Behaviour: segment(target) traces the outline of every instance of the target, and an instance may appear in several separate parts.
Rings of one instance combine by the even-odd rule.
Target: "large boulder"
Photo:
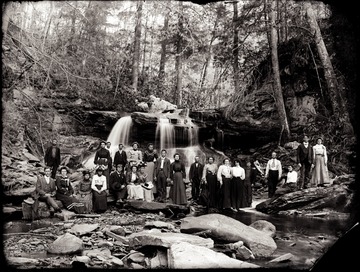
[[[48,250],[49,253],[58,254],[70,254],[82,251],[83,247],[83,241],[79,238],[69,233],[64,233],[66,234],[62,235],[56,239],[53,243],[49,245]]]
[[[155,97],[154,95],[150,95],[149,98],[149,103],[150,105],[149,112],[157,113],[158,112],[169,111],[176,110],[177,108],[177,106],[167,101],[160,98]]]
[[[145,231],[141,231],[143,232],[134,233],[128,236],[129,245],[133,247],[152,246],[160,246],[169,248],[171,245],[182,242],[186,242],[191,244],[200,246],[204,247],[213,248],[214,246],[214,241],[209,238],[202,238],[198,236],[188,234],[180,233],[168,233]]]
[[[207,214],[203,216],[183,218],[181,224],[181,232],[186,233],[206,232],[208,236],[212,237],[215,240],[227,242],[234,242],[243,241],[245,246],[249,248],[253,253],[255,257],[268,257],[276,250],[277,246],[274,240],[268,234],[246,225],[234,219],[224,215],[218,214]]]
[[[249,263],[232,258],[222,253],[216,252],[211,249],[204,247],[183,242],[171,245],[168,255],[168,265],[170,269],[222,269],[231,268],[235,269],[244,268],[257,268],[260,266],[253,264]]]
[[[249,225],[258,230],[262,231],[266,233],[271,237],[275,237],[276,232],[276,228],[273,224],[268,221],[264,220],[258,220]]]

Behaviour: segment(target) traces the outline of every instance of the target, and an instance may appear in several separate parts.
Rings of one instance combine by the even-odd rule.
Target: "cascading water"
[[[129,142],[131,129],[132,125],[132,120],[131,116],[124,116],[119,119],[114,126],[111,131],[106,141],[111,143],[110,151],[112,152],[112,156],[114,157],[115,153],[118,149],[118,146],[120,143],[124,145],[124,150],[126,150],[130,146]],[[88,169],[93,169],[95,166],[94,162],[95,154],[94,154],[84,160],[83,163],[84,167]]]

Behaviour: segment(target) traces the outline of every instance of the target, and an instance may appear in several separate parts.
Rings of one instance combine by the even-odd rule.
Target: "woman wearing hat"
[[[143,200],[144,198],[144,191],[140,183],[139,175],[138,174],[136,165],[132,165],[130,169],[131,170],[127,172],[126,177],[127,187],[128,199]]]
[[[108,149],[106,149],[106,143],[105,141],[101,141],[99,150],[96,151],[94,162],[97,166],[102,166],[103,171],[103,175],[106,177],[107,187],[109,187],[109,174],[110,176],[109,169],[109,163],[111,162],[111,158],[110,153]]]
[[[171,163],[170,168],[170,179],[173,181],[170,189],[169,198],[171,198],[174,204],[187,204],[186,190],[185,181],[186,176],[185,167],[184,163],[180,160],[180,155],[181,154],[177,153],[174,156],[174,162]]]
[[[83,173],[83,180],[81,180],[79,184],[79,189],[78,194],[77,196],[79,201],[84,204],[85,208],[85,213],[91,213],[93,208],[92,191],[91,185],[90,172],[87,170],[85,170],[81,173]]]
[[[104,171],[102,166],[100,166],[96,169],[96,173],[93,177],[92,180],[91,187],[93,191],[93,208],[94,212],[99,213],[105,212],[107,209],[107,195],[106,191],[108,187],[107,186],[106,178],[103,174],[103,170]]]
[[[328,160],[326,147],[322,144],[322,138],[318,137],[316,141],[316,145],[313,146],[313,164],[312,166],[313,168],[311,180],[310,182],[312,186],[323,186],[325,182],[326,183],[329,183],[329,180],[327,164]]]
[[[129,150],[127,156],[127,157],[129,164],[130,168],[132,165],[136,165],[137,166],[142,160],[142,153],[139,149],[138,151],[139,144],[136,142],[135,141],[132,145],[132,149]]]
[[[146,172],[146,167],[145,163],[141,163],[139,166],[139,173],[138,171],[139,181],[140,185],[143,187],[144,195],[144,200],[148,202],[150,202],[154,200],[154,197],[152,189],[153,189],[153,185],[151,180],[150,179],[149,181],[150,177]]]
[[[60,170],[61,175],[57,176],[56,179],[56,188],[57,186],[56,194],[56,198],[61,201],[66,208],[66,209],[70,210],[74,210],[75,213],[83,213],[84,211],[84,204],[78,201],[74,194],[74,190],[71,184],[70,180],[68,176],[68,171],[67,167],[62,167]]]
[[[147,174],[147,181],[153,183],[153,180],[155,163],[158,157],[159,157],[157,152],[158,151],[154,150],[154,145],[151,143],[149,143],[146,150],[144,152],[143,160],[146,165],[145,167],[145,171]],[[155,194],[157,193],[156,186],[152,186],[152,193]]]

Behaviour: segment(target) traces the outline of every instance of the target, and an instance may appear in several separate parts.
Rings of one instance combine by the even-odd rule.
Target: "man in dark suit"
[[[57,140],[55,139],[52,140],[52,145],[46,149],[44,160],[45,161],[45,165],[51,167],[52,171],[51,176],[51,178],[55,178],[57,170],[61,162],[60,155],[60,149],[57,145]]]
[[[119,144],[119,150],[115,153],[114,160],[114,165],[122,164],[123,166],[123,170],[127,169],[126,168],[127,162],[127,155],[125,151],[123,149],[123,144]]]
[[[110,174],[109,187],[110,185],[110,193],[112,193],[116,199],[117,203],[122,203],[124,198],[125,199],[127,193],[126,182],[126,178],[123,169],[123,165],[121,164],[117,164],[114,171]]]
[[[161,156],[156,160],[154,168],[154,181],[156,185],[157,190],[157,194],[158,196],[156,200],[160,202],[165,202],[166,198],[166,188],[167,184],[170,180],[170,161],[167,157],[166,159],[167,151],[163,149],[161,152]]]
[[[199,162],[200,159],[199,156],[196,156],[195,158],[195,162],[191,164],[189,171],[189,179],[191,183],[192,187],[191,194],[192,192],[192,197],[193,201],[198,201],[199,196],[200,192],[200,182],[202,177],[204,165]]]
[[[310,176],[311,168],[313,161],[313,153],[312,146],[310,145],[308,136],[305,135],[303,138],[303,142],[298,146],[297,151],[297,162],[300,168],[300,176],[298,180],[297,188],[300,189],[304,189],[308,187],[310,180]]]

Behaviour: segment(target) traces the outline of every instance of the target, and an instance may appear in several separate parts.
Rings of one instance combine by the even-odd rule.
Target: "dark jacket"
[[[313,158],[313,151],[312,147],[309,142],[308,144],[308,148],[305,148],[304,144],[302,143],[298,146],[297,151],[297,163],[307,163],[312,164]]]
[[[68,195],[68,196],[73,194],[74,192],[74,190],[68,176],[66,179],[61,176],[57,176],[56,179],[57,194],[59,194]]]
[[[109,183],[110,191],[118,191],[122,190],[121,187],[121,185],[127,185],[126,181],[126,177],[124,173],[122,171],[120,174],[116,171],[115,171],[110,174]]]
[[[119,151],[118,150],[115,154],[114,159],[114,165],[116,168],[116,165],[121,164],[122,164],[124,168],[125,167],[127,163],[127,155],[125,151],[123,149],[121,155]]]
[[[52,150],[53,146],[49,146],[51,147],[48,147],[45,153],[45,157],[44,158],[46,166],[51,166],[49,167],[55,166],[59,166],[61,162],[60,153],[60,148],[58,147],[54,147],[56,148],[55,157],[52,156]]]
[[[195,177],[196,173],[196,170],[198,175],[197,175],[199,180],[201,180],[203,172],[204,165],[200,163],[198,163],[198,167],[196,167],[196,163],[195,162],[191,164],[189,171],[189,179],[191,180]]]
[[[169,178],[170,176],[170,164],[171,164],[169,159],[167,158],[166,157],[164,163],[163,168],[163,172],[166,178]],[[158,178],[157,177],[160,171],[161,163],[161,157],[160,157],[156,160],[154,168],[154,178]]]
[[[36,188],[35,190],[38,195],[42,196],[46,194],[47,193],[51,193],[49,194],[55,195],[56,191],[56,186],[55,179],[54,179],[50,177],[50,181],[49,184],[47,184],[44,176],[37,176]]]
[[[94,162],[95,164],[99,164],[101,159],[106,159],[106,163],[105,164],[102,162],[101,164],[107,165],[108,165],[108,164],[111,159],[110,153],[109,150],[108,150],[104,148],[100,148],[97,152],[96,150],[95,159],[94,157]]]

